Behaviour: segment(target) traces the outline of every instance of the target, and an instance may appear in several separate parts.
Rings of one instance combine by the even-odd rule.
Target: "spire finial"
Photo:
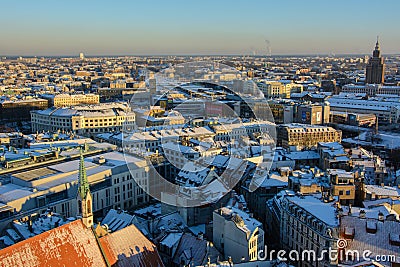
[[[377,38],[375,50],[379,50],[380,49],[379,40],[379,35],[377,35]]]

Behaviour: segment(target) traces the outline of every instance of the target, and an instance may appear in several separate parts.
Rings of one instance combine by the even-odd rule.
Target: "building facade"
[[[55,95],[51,94],[45,94],[41,96],[43,99],[47,99],[49,103],[49,107],[66,107],[78,105],[83,104],[98,104],[99,102],[99,95],[95,94],[59,94]]]
[[[223,207],[213,212],[213,242],[217,249],[224,253],[225,258],[231,258],[234,263],[239,263],[242,261],[256,261],[258,256],[258,252],[264,249],[264,232],[262,228],[262,224],[243,211],[233,207]]]
[[[320,142],[341,142],[342,132],[331,127],[313,125],[299,124],[284,124],[278,126],[277,129],[278,144],[286,148],[291,146],[302,147],[314,147]]]
[[[389,85],[375,84],[357,85],[351,84],[347,84],[342,87],[341,92],[345,93],[366,94],[370,96],[381,95],[395,95],[400,96],[400,86]]]
[[[400,116],[400,104],[398,99],[380,97],[372,98],[365,98],[359,97],[353,94],[346,95],[342,93],[328,99],[330,106],[331,111],[340,112],[351,113],[374,114],[379,121],[379,123],[395,123],[399,120]]]
[[[146,160],[128,155],[126,161],[124,154],[117,152],[111,152],[100,155],[85,158],[84,162],[76,160],[48,166],[25,172],[15,173],[11,176],[11,182],[0,186],[0,201],[3,207],[0,213],[0,229],[13,220],[23,218],[34,213],[42,213],[50,208],[54,212],[66,217],[74,217],[80,214],[77,195],[79,186],[78,177],[82,177],[82,172],[78,170],[79,162],[85,166],[87,183],[85,187],[89,186],[91,194],[92,214],[102,217],[110,208],[127,210],[147,202],[149,197],[142,188],[148,187],[149,167]],[[85,199],[86,195],[80,198]]]
[[[265,97],[266,98],[290,98],[290,96],[291,88],[278,81],[264,81],[257,84],[259,88],[263,93]]]
[[[6,100],[0,101],[0,121],[8,122],[25,121],[30,121],[30,112],[36,110],[44,110],[48,108],[48,101],[45,99],[24,99],[20,100]]]
[[[335,212],[334,199],[331,200],[327,197],[323,197],[320,195],[299,196],[295,195],[287,195],[280,201],[281,209],[280,236],[282,248],[292,254],[292,257],[297,258],[297,254],[291,251],[297,251],[299,259],[291,262],[302,267],[337,266],[337,259],[330,259],[329,254],[322,251],[329,251],[329,249],[336,249],[340,231],[340,224]],[[315,253],[315,257],[309,255]]]
[[[133,124],[135,117],[127,103],[105,103],[103,104],[71,107],[69,108],[55,108],[55,107],[44,110],[36,111],[31,112],[32,132],[51,131],[58,131],[73,132],[82,135],[89,135],[98,133],[118,131],[122,129],[123,125]]]
[[[379,44],[379,40],[377,40],[375,48],[372,56],[369,60],[368,64],[366,68],[366,83],[369,84],[382,84],[384,83],[384,79],[385,69],[384,59],[381,55],[380,47]]]
[[[301,123],[316,125],[320,125],[324,124],[329,123],[329,120],[330,108],[329,104],[323,103],[325,104],[304,104],[297,106],[296,115],[296,122]]]

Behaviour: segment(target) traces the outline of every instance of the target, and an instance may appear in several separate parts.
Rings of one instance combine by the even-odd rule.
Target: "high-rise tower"
[[[383,57],[381,57],[381,53],[379,44],[379,40],[377,37],[377,40],[375,48],[373,52],[373,56],[371,57],[370,58],[366,68],[366,83],[369,84],[383,84],[384,82],[384,78],[385,66]]]
[[[79,178],[78,196],[77,194],[79,215],[81,215],[83,224],[87,227],[89,228],[89,227],[93,226],[93,219],[92,202],[92,198],[87,177],[86,171],[84,163],[84,158],[81,150],[79,168],[78,180]]]

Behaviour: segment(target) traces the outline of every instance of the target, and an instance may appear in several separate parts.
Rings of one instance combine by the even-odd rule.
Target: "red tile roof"
[[[26,267],[33,266],[95,266],[97,267],[106,266],[95,237],[91,229],[84,226],[80,220],[77,220],[33,237],[1,250],[0,251],[0,266],[11,266],[9,267],[22,266]]]
[[[96,240],[95,235],[91,228],[86,228],[83,224],[81,220],[77,220],[33,237],[6,248],[0,250],[0,267],[11,267],[22,266],[26,267],[35,266],[77,266],[82,267],[91,266],[98,267],[107,266],[104,257],[106,257],[109,264],[114,267],[130,266],[139,267],[164,267],[155,245],[150,241],[133,225],[131,225],[121,230],[114,232]]]
[[[150,241],[137,229],[135,225],[130,225],[130,226],[100,238],[100,242],[104,252],[110,264],[117,267],[133,266],[138,267],[144,266],[149,267],[162,267],[164,266],[154,244]]]

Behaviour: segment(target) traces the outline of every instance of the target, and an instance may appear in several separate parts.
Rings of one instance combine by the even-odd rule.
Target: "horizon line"
[[[89,54],[89,55],[84,54],[85,58],[110,57],[175,57],[223,57],[253,57],[255,58],[260,57],[271,58],[275,57],[294,56],[300,56],[302,57],[311,56],[315,57],[322,56],[338,57],[339,56],[365,56],[370,54],[368,53],[316,53],[312,54],[304,53],[290,53],[286,54],[266,55],[232,54],[142,54],[138,55],[132,54],[123,54],[109,55],[105,54],[93,55]],[[0,55],[0,58],[20,58],[18,57],[27,58],[79,58],[79,52],[78,54],[68,55],[13,55]],[[396,56],[400,55],[400,52],[396,53],[383,54],[381,55],[388,56]]]

